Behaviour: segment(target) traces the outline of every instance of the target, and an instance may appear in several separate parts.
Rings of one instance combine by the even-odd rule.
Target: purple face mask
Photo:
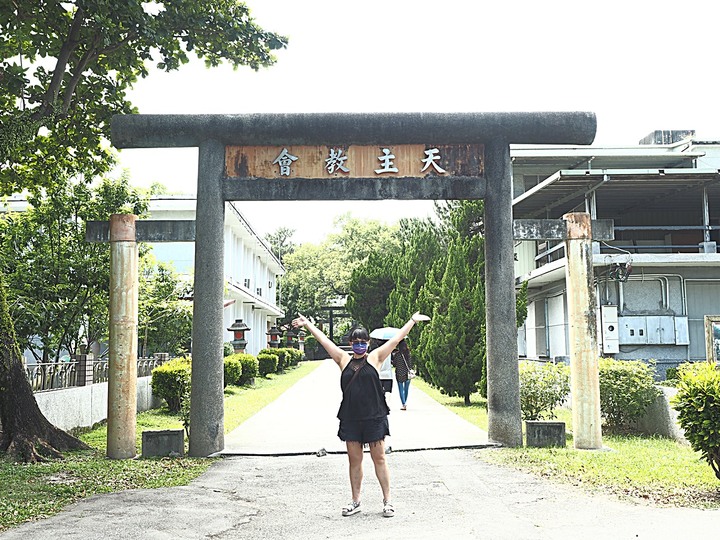
[[[368,347],[368,343],[360,342],[356,342],[358,343],[352,343],[352,349],[355,354],[362,355],[366,353]]]

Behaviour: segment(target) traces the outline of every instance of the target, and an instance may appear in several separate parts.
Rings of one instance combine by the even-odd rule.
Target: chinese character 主
[[[382,163],[382,168],[374,171],[377,174],[392,172],[398,173],[398,168],[394,167],[393,159],[395,159],[395,154],[394,156],[387,147],[382,150],[384,156],[378,156],[378,160]]]
[[[350,171],[345,165],[345,161],[349,158],[346,156],[342,156],[343,150],[341,149],[330,149],[330,158],[325,159],[326,165],[325,167],[330,174],[334,173],[336,169],[346,173]]]
[[[278,156],[273,162],[273,164],[278,164],[279,166],[281,176],[290,176],[290,167],[292,163],[298,159],[298,157],[290,154],[287,149],[288,148],[283,148],[282,152]]]
[[[440,158],[439,151],[438,148],[434,148],[425,150],[426,157],[421,161],[425,164],[421,171],[422,173],[432,165],[436,172],[441,174],[447,172],[436,163]]]

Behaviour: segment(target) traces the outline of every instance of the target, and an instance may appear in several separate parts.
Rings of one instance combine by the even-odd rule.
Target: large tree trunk
[[[62,458],[62,451],[89,448],[83,442],[51,424],[44,416],[38,407],[29,382],[26,378],[7,305],[4,283],[0,279],[0,451],[6,452],[15,459],[26,462],[44,461],[48,458]]]

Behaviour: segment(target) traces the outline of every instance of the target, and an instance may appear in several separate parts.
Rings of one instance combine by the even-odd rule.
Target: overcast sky
[[[130,97],[141,113],[156,114],[327,112],[401,112],[594,111],[599,122],[595,145],[632,145],[655,129],[694,129],[699,137],[720,139],[720,102],[718,98],[717,29],[720,1],[705,0],[683,3],[637,0],[568,1],[508,0],[364,0],[356,2],[333,0],[246,0],[261,27],[290,37],[288,49],[277,53],[277,65],[259,72],[224,67],[207,70],[199,61],[168,75],[157,71],[137,84]],[[431,202],[386,201],[376,202],[310,202],[268,202],[240,203],[240,209],[260,236],[284,226],[296,229],[295,242],[320,242],[331,227],[333,217],[344,212],[392,223],[401,217],[429,215]],[[122,150],[122,167],[129,169],[133,184],[146,186],[155,181],[163,182],[174,192],[196,193],[197,151],[193,149]]]

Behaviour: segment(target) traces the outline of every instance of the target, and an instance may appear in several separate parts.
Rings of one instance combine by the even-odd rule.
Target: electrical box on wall
[[[602,305],[601,310],[602,338],[602,351],[606,354],[614,354],[619,352],[619,338],[618,315],[618,308],[614,305]]]
[[[647,318],[643,316],[624,316],[619,319],[620,344],[626,345],[648,344],[647,323]]]

